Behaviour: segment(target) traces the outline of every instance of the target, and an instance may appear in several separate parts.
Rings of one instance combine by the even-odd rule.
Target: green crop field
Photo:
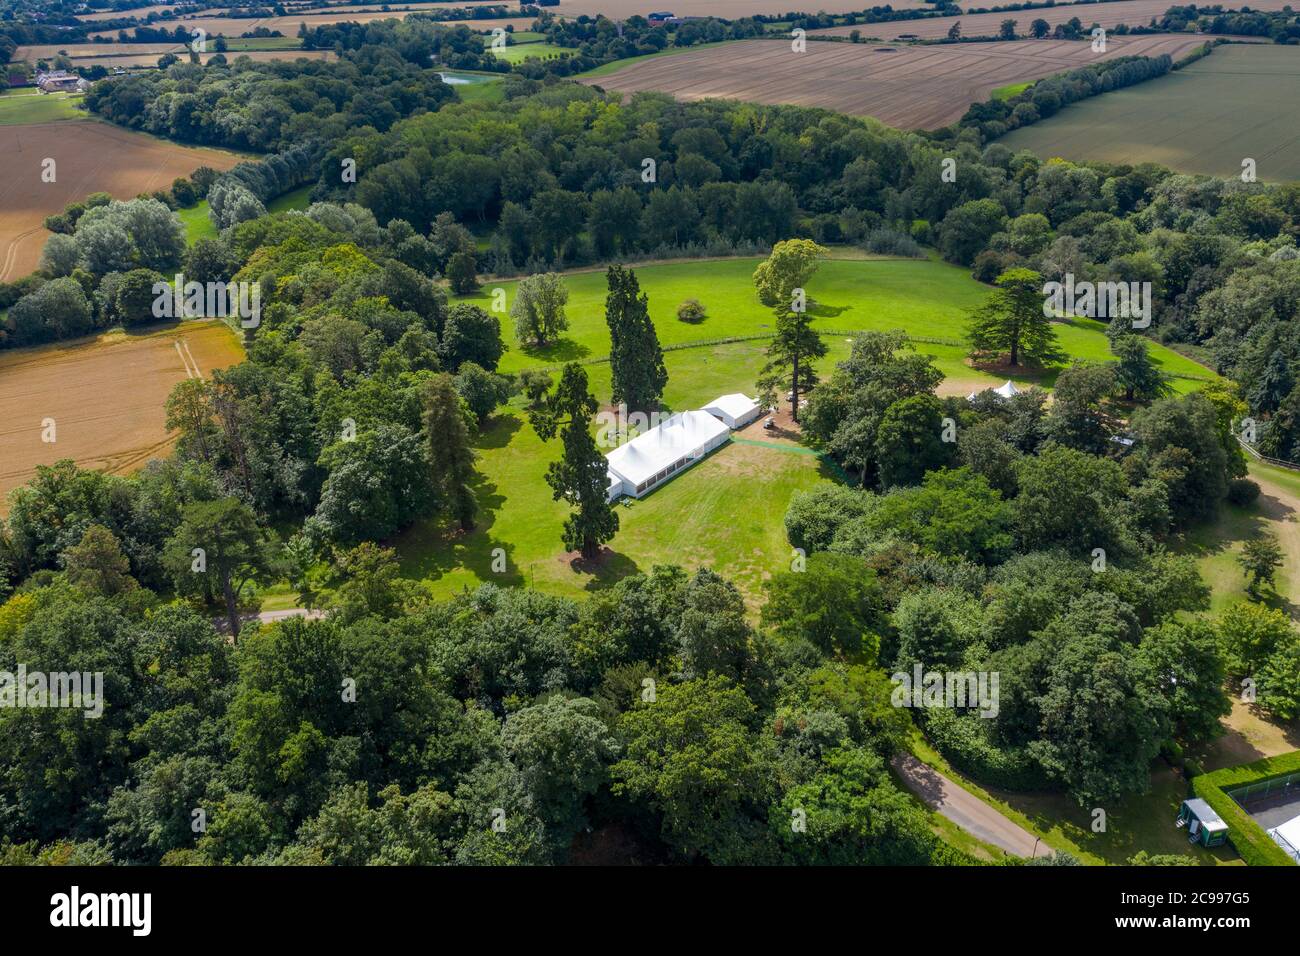
[[[1041,156],[1120,163],[1156,162],[1181,171],[1229,176],[1240,176],[1244,158],[1255,159],[1258,179],[1269,181],[1300,179],[1300,152],[1293,147],[1300,122],[1300,50],[1288,46],[1227,45],[1182,70],[1138,85],[1084,100],[1039,123],[1013,131],[998,141],[1012,150],[1027,149]]]
[[[86,118],[88,114],[77,108],[82,96],[59,93],[44,94],[27,90],[8,92],[0,96],[0,125],[24,125],[68,119]]]
[[[485,581],[531,585],[554,593],[578,595],[659,563],[712,567],[734,581],[754,607],[766,576],[788,564],[790,554],[780,519],[793,493],[835,475],[829,463],[799,446],[732,442],[643,500],[620,505],[621,531],[610,543],[611,556],[592,567],[573,565],[563,553],[559,534],[569,506],[553,500],[543,477],[559,446],[542,444],[528,423],[519,398],[492,419],[478,443],[480,525],[468,535],[454,533],[438,522],[414,527],[396,541],[406,572],[442,596]],[[758,302],[751,279],[758,258],[682,262],[634,267],[665,350],[669,381],[664,398],[669,410],[696,408],[718,395],[738,391],[751,394],[766,344],[763,339],[723,342],[714,340],[765,334],[773,315]],[[966,388],[1000,384],[1003,379],[964,365],[966,348],[959,344],[968,310],[982,302],[989,292],[962,269],[938,261],[858,258],[826,260],[809,288],[818,327],[836,331],[901,328],[918,337],[946,339],[952,344],[918,343],[946,375]],[[603,405],[610,396],[609,343],[603,310],[606,288],[603,270],[568,274],[570,328],[559,341],[541,350],[521,348],[508,316],[501,317],[509,348],[501,363],[502,372],[584,361],[593,393]],[[1059,327],[1063,347],[1078,357],[1101,362],[1110,358],[1100,322],[1077,322]],[[1209,376],[1200,365],[1155,345],[1152,353],[1168,372]],[[847,355],[851,344],[846,335],[828,333],[823,375]],[[701,300],[709,317],[697,326],[678,321],[675,308],[689,296]],[[477,294],[459,298],[490,309],[494,289],[503,288],[509,302],[515,283],[488,283]],[[506,555],[507,571],[492,572],[494,552]],[[1181,391],[1197,387],[1195,380],[1176,380]],[[1050,385],[1052,376],[1027,379]]]

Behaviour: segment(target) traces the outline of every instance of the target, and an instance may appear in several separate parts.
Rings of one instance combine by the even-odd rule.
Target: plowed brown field
[[[684,100],[722,98],[821,107],[855,115],[870,116],[894,127],[932,129],[957,121],[972,103],[982,101],[1001,86],[1040,78],[1103,59],[1132,55],[1156,56],[1166,52],[1176,58],[1203,44],[1206,38],[1190,35],[1153,35],[1109,39],[1105,53],[1093,53],[1089,41],[1025,41],[889,47],[861,44],[808,41],[805,53],[794,53],[788,40],[749,40],[638,61],[614,73],[582,80],[612,92],[662,91]]]
[[[165,428],[165,401],[173,386],[188,377],[210,378],[211,370],[237,364],[244,355],[234,333],[221,322],[189,322],[141,334],[109,333],[96,338],[0,353],[0,514],[7,513],[8,492],[33,477],[36,467],[69,457],[83,467],[126,473],[142,467],[150,458],[166,456],[172,440]],[[55,442],[43,442],[43,419],[54,419]]]
[[[7,157],[7,174],[0,178],[0,281],[11,281],[36,269],[48,232],[41,226],[45,217],[62,210],[66,204],[100,190],[122,199],[170,186],[171,182],[204,165],[221,170],[232,168],[242,158],[234,153],[184,147],[93,120],[68,120],[50,123],[0,126],[0,155]],[[42,182],[43,159],[55,159],[56,182]]]

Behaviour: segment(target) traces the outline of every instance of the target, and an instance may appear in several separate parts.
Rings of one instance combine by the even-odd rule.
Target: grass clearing
[[[922,339],[938,339],[942,342],[918,342],[918,349],[932,355],[946,375],[1002,383],[1006,378],[974,370],[964,363],[967,348],[963,344],[968,312],[985,301],[990,289],[972,279],[965,269],[931,259],[841,258],[826,260],[809,286],[815,328],[831,330],[886,330],[900,328]],[[771,312],[757,300],[751,277],[761,258],[714,259],[634,266],[663,347],[771,333],[774,321]],[[609,334],[604,318],[605,270],[591,270],[567,274],[569,328],[558,340],[540,348],[519,344],[508,316],[503,316],[503,334],[510,348],[500,363],[503,371],[597,360],[609,355]],[[1056,325],[1062,347],[1073,357],[1098,362],[1111,360],[1103,323],[1082,318]],[[1152,342],[1151,352],[1156,363],[1169,374],[1209,378],[1213,374],[1185,357]],[[502,288],[511,302],[516,281],[486,283],[477,293],[455,299],[490,307],[493,289]],[[676,308],[688,298],[697,298],[706,308],[707,318],[697,325],[677,320]],[[1052,385],[1056,373],[1012,375],[1018,381]],[[751,388],[756,364],[733,377],[739,389]],[[832,352],[849,348],[841,336],[826,336]],[[1182,391],[1197,387],[1197,381],[1180,378],[1174,382]],[[751,343],[761,352],[762,341]]]
[[[992,91],[992,98],[996,100],[1007,100],[1023,92],[1033,85],[1033,81],[1024,81],[1026,82],[1015,83],[997,88]]]
[[[490,52],[498,58],[513,64],[532,58],[551,58],[566,57],[572,55],[575,50],[548,43],[539,42],[494,48],[489,48]]]
[[[83,97],[79,94],[53,93],[48,94],[25,90],[19,92],[8,92],[0,97],[0,126],[8,126],[44,123],[70,119],[86,119],[87,113],[78,107]]]

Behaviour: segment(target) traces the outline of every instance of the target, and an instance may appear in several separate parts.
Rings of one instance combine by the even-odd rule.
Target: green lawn
[[[983,302],[990,291],[972,279],[966,270],[937,260],[834,258],[824,262],[808,288],[815,327],[831,330],[882,330],[902,328],[918,338],[943,340],[919,344],[950,377],[1004,381],[1006,376],[985,375],[962,364],[967,350],[962,344],[968,311]],[[774,317],[756,298],[751,276],[760,259],[700,260],[634,267],[643,291],[649,296],[651,314],[664,347],[770,332]],[[508,316],[503,316],[503,332],[510,346],[500,365],[503,371],[598,359],[609,354],[609,338],[603,312],[606,287],[604,270],[568,274],[570,328],[558,341],[540,349],[523,347],[515,338]],[[1078,319],[1057,326],[1062,346],[1071,356],[1094,361],[1111,359],[1102,322]],[[1211,374],[1191,360],[1153,343],[1153,359],[1168,373],[1206,378]],[[677,320],[676,309],[687,298],[695,298],[705,305],[709,317],[697,325]],[[461,298],[489,308],[495,288],[504,288],[508,302],[513,300],[515,282],[488,283],[474,295]],[[735,370],[735,388],[751,388],[756,365]],[[1051,385],[1055,375],[1011,377]],[[832,350],[848,351],[842,337],[827,338]],[[1196,381],[1179,379],[1175,384],[1183,391],[1197,387]]]
[[[209,206],[206,199],[200,201],[193,207],[177,210],[177,214],[185,227],[186,244],[191,245],[200,239],[217,237],[218,231],[209,216]]]
[[[186,242],[191,245],[198,240],[204,238],[217,238],[218,231],[210,219],[208,201],[204,199],[191,208],[176,210],[185,227]],[[302,210],[308,208],[309,202],[310,186],[304,186],[283,195],[272,201],[268,206],[268,212],[275,213],[291,210]]]
[[[505,96],[505,88],[501,80],[486,80],[488,81],[454,85],[455,90],[459,99],[463,102],[470,103],[485,103],[490,105],[504,102]]]
[[[276,198],[268,204],[268,213],[278,213],[293,210],[306,210],[310,204],[309,195],[312,187],[308,185],[295,189]]]
[[[994,100],[1007,100],[1017,95],[1030,87],[1034,81],[1028,81],[1011,84],[994,89],[991,95]]]
[[[575,50],[548,43],[536,42],[488,49],[493,55],[510,63],[518,63],[529,58],[560,56],[571,56]]]
[[[19,91],[9,91],[0,96],[0,125],[19,125],[41,123],[69,119],[85,118],[89,115],[76,107],[81,102],[82,96],[59,93],[44,94],[25,89]]]
[[[788,564],[790,553],[781,520],[792,494],[834,474],[831,465],[802,449],[733,442],[646,498],[619,506],[621,530],[610,544],[612,554],[594,567],[573,566],[561,551],[560,530],[569,508],[552,500],[543,476],[559,445],[538,440],[517,400],[492,419],[479,442],[481,524],[464,537],[435,522],[415,527],[396,540],[406,574],[425,581],[436,594],[445,595],[483,581],[531,585],[555,593],[578,595],[659,563],[713,567],[736,582],[753,607],[757,605],[763,579]],[[767,342],[763,338],[717,343],[718,339],[767,334],[773,315],[758,302],[751,281],[758,258],[686,261],[635,267],[663,345],[670,379],[663,399],[670,410],[696,408],[721,393],[752,390]],[[1003,377],[981,373],[963,364],[966,348],[960,344],[967,310],[982,302],[989,292],[964,270],[938,261],[868,258],[859,255],[825,261],[809,288],[818,327],[835,331],[902,328],[915,335],[949,342],[918,344],[950,378],[999,385]],[[570,327],[560,340],[540,350],[520,347],[507,315],[501,323],[510,347],[500,366],[506,372],[584,361],[592,390],[603,406],[610,397],[609,340],[603,312],[606,287],[603,269],[568,274]],[[1110,357],[1098,322],[1061,326],[1062,343],[1071,353],[1098,361]],[[687,297],[699,298],[709,315],[699,326],[679,322],[674,312]],[[828,333],[824,373],[849,354],[849,336]],[[1157,359],[1170,368],[1198,375],[1204,369],[1157,346]],[[504,288],[508,302],[516,284],[504,281],[459,299],[490,307],[494,288]],[[501,548],[508,561],[505,573],[492,572],[494,550]]]
[[[450,534],[440,523],[416,526],[396,541],[407,575],[427,581],[435,594],[446,595],[483,581],[529,586],[575,597],[661,563],[712,567],[733,581],[755,606],[763,578],[788,564],[790,552],[781,520],[792,494],[833,475],[830,466],[797,446],[774,447],[735,443],[726,445],[645,498],[619,505],[620,531],[609,545],[613,555],[592,568],[571,564],[562,553],[561,528],[570,508],[553,500],[543,477],[550,461],[559,454],[558,442],[544,444],[534,433],[517,401],[493,418],[478,443],[480,525],[469,535]],[[697,407],[723,392],[742,387],[725,370],[762,359],[758,346],[751,343],[669,352],[665,359],[671,377],[665,398],[672,408]],[[594,392],[609,396],[609,369],[605,364],[588,368]],[[491,571],[493,550],[501,547],[509,563],[504,574]]]

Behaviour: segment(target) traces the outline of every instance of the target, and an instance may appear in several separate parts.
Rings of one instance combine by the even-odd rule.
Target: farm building
[[[704,406],[703,410],[724,422],[731,429],[737,429],[753,421],[761,413],[761,408],[755,401],[740,393],[733,393],[721,396]]]
[[[681,412],[612,451],[606,456],[608,464],[608,497],[611,501],[623,495],[639,498],[676,473],[690,466],[726,441],[730,431],[726,424],[707,412],[696,410]]]
[[[58,70],[46,73],[38,73],[36,79],[36,85],[41,92],[46,93],[65,91],[83,91],[89,88],[90,83],[78,75],[62,70]]]
[[[1269,836],[1298,864],[1300,864],[1300,817],[1296,817],[1280,825],[1267,831]]]
[[[1228,836],[1228,826],[1204,799],[1194,798],[1184,801],[1181,805],[1176,826],[1188,828],[1189,842],[1195,842],[1207,848],[1223,844]]]

